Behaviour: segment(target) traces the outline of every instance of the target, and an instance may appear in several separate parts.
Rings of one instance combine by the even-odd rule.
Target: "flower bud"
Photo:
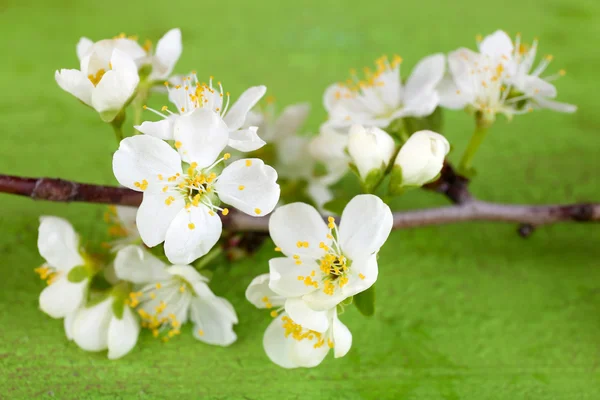
[[[433,180],[440,172],[443,166],[444,160],[450,149],[448,141],[441,134],[426,130],[422,130],[414,133],[402,147],[399,152],[394,163],[395,165],[392,174],[391,187],[397,189],[400,187],[413,186],[421,186]]]
[[[367,186],[375,185],[383,175],[395,151],[395,144],[393,138],[386,132],[376,127],[366,129],[360,125],[355,125],[350,128],[348,143],[348,152],[357,168],[362,179]],[[372,180],[375,182],[367,182]]]

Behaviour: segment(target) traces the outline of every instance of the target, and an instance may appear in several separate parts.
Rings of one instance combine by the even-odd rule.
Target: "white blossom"
[[[207,280],[189,265],[175,265],[169,266],[140,247],[131,245],[120,250],[115,260],[115,270],[118,278],[136,284],[136,290],[130,293],[129,306],[136,309],[142,320],[142,327],[151,330],[154,337],[161,338],[165,341],[180,333],[180,327],[189,320],[194,324],[194,338],[212,345],[227,346],[233,343],[237,338],[232,326],[238,323],[237,316],[232,306],[226,299],[216,296],[206,284]]]
[[[133,311],[121,301],[119,309],[121,314],[115,314],[115,302],[119,302],[112,296],[108,296],[106,299],[94,305],[80,308],[71,314],[66,316],[64,323],[67,338],[74,341],[83,350],[94,352],[102,351],[108,349],[108,359],[119,359],[131,351],[137,342],[140,330],[140,323]]]
[[[326,168],[326,174],[319,179],[326,186],[331,185],[337,182],[347,173],[351,159],[346,152],[348,144],[348,134],[339,132],[331,127],[325,126],[321,126],[319,135],[315,136],[309,143],[309,152],[312,158],[321,163]]]
[[[336,358],[343,357],[350,349],[352,341],[352,336],[348,329],[338,318],[335,308],[325,311],[325,322],[319,331],[307,329],[293,321],[287,313],[278,314],[285,304],[286,298],[276,293],[269,288],[270,273],[257,276],[246,289],[246,298],[259,309],[272,309],[271,316],[275,318],[271,323],[264,334],[263,345],[267,355],[273,362],[284,368],[313,367],[321,363],[332,347]]]
[[[42,311],[54,318],[62,318],[74,311],[84,304],[86,296],[89,280],[83,269],[86,263],[79,249],[79,237],[69,222],[59,217],[43,216],[40,220],[38,243],[38,249],[41,256],[45,259],[46,263],[34,271],[39,274],[40,278],[47,281],[48,285],[41,293],[39,299],[39,305]],[[78,272],[83,272],[83,276],[75,273],[71,274],[76,267]]]
[[[226,132],[225,143],[234,149],[245,152],[257,150],[266,143],[257,135],[258,126],[243,127],[248,113],[266,92],[266,86],[257,86],[247,89],[231,107],[229,107],[230,94],[224,91],[222,85],[219,81],[214,88],[212,76],[208,84],[199,82],[195,74],[184,78],[183,84],[168,88],[170,101],[176,106],[175,112],[171,111],[168,106],[163,106],[160,111],[145,107],[164,119],[157,122],[146,121],[135,128],[141,132],[165,140],[174,140],[182,158],[186,161],[187,143],[199,136],[204,136],[211,141],[211,135],[217,130]],[[210,125],[196,124],[201,119],[212,122]]]
[[[139,82],[139,78],[137,68],[133,60],[124,52],[116,48],[110,52],[92,51],[81,59],[80,70],[72,69],[62,69],[55,72],[55,78],[60,87],[73,95],[87,105],[95,109],[104,121],[111,122],[129,102],[134,94]]]
[[[469,106],[481,112],[487,120],[493,120],[495,114],[503,114],[510,118],[514,115],[530,112],[535,108],[546,108],[564,112],[575,112],[575,106],[553,101],[557,94],[556,88],[550,82],[565,74],[563,69],[557,74],[544,77],[540,77],[552,60],[552,56],[546,56],[536,69],[531,71],[537,53],[537,40],[529,49],[520,42],[520,35],[514,44],[504,31],[497,31],[481,40],[478,53],[465,48],[459,49],[449,54],[448,61],[452,79],[447,79],[441,84],[439,89],[442,95],[441,105],[450,108],[459,109]]]
[[[394,162],[395,165],[401,167],[402,179],[402,186],[421,186],[433,180],[440,172],[443,166],[445,158],[451,148],[446,138],[439,134],[428,130],[415,132],[401,148]]]
[[[169,30],[157,43],[156,49],[152,52],[152,42],[147,40],[144,46],[139,45],[136,37],[127,37],[124,33],[112,39],[105,39],[94,43],[91,39],[84,37],[81,38],[77,45],[77,55],[80,60],[94,51],[102,53],[109,54],[115,49],[122,51],[128,55],[136,64],[140,68],[148,65],[152,68],[150,74],[147,79],[152,82],[164,80],[169,78],[175,65],[181,56],[182,50],[182,43],[181,32],[179,28]]]
[[[327,224],[314,208],[304,203],[292,203],[278,208],[270,218],[269,229],[271,237],[285,257],[271,259],[269,263],[270,269],[269,287],[273,292],[285,298],[285,310],[295,322],[309,329],[324,332],[329,323],[327,311],[346,299],[369,288],[375,283],[378,274],[377,253],[387,238],[392,228],[393,217],[389,207],[374,195],[360,195],[353,198],[343,211],[339,230],[334,219],[329,217]]]
[[[351,71],[352,78],[345,82],[331,85],[324,94],[324,105],[329,115],[326,125],[339,129],[355,124],[385,128],[395,119],[407,117],[422,117],[432,114],[439,102],[439,97],[436,88],[443,76],[445,68],[445,60],[443,54],[434,54],[423,59],[416,65],[405,84],[402,83],[400,73],[401,57],[395,56],[391,62],[385,56],[376,61],[377,69],[373,73],[369,68],[365,68],[365,78],[361,81],[357,76],[355,71]]]
[[[217,212],[228,213],[228,209],[220,207],[222,201],[245,213],[255,216],[262,216],[271,212],[279,200],[280,189],[277,183],[277,172],[271,167],[266,165],[259,159],[248,159],[238,160],[226,166],[220,172],[220,164],[229,158],[229,153],[217,159],[227,143],[227,133],[220,126],[221,120],[213,111],[201,109],[186,117],[186,122],[207,128],[204,133],[194,137],[185,137],[184,159],[189,165],[183,169],[179,153],[165,142],[153,136],[141,135],[124,139],[113,158],[113,171],[119,183],[134,190],[144,192],[143,200],[137,212],[136,223],[143,242],[151,248],[164,241],[165,253],[172,263],[187,264],[207,253],[216,243],[221,236],[222,224]]]
[[[362,179],[365,180],[372,171],[379,172],[382,176],[390,161],[394,154],[396,146],[392,137],[384,131],[376,127],[366,128],[360,125],[354,125],[350,128],[348,140],[348,152],[357,168]]]

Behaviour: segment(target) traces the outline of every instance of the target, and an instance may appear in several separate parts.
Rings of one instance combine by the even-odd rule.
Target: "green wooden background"
[[[98,239],[105,229],[100,219],[104,207],[81,204],[50,204],[0,194],[0,398],[127,399],[201,398],[213,399],[600,399],[600,227],[596,225],[565,225],[542,228],[526,241],[515,235],[516,226],[490,223],[471,223],[394,232],[381,252],[376,315],[365,319],[354,308],[342,316],[354,335],[353,348],[344,359],[327,359],[318,369],[286,371],[270,364],[261,347],[262,335],[271,318],[245,301],[243,293],[253,276],[267,271],[267,260],[274,255],[268,242],[256,256],[218,274],[211,285],[215,292],[231,300],[239,314],[238,341],[229,348],[214,348],[194,340],[189,332],[164,345],[145,333],[133,353],[115,363],[101,354],[85,353],[65,339],[62,324],[40,313],[36,301],[43,284],[32,271],[42,261],[36,250],[38,215],[49,214],[69,217],[84,238]],[[82,34],[97,40],[124,32],[154,39],[175,25],[183,30],[184,54],[176,70],[183,73],[195,68],[201,76],[216,75],[236,97],[246,86],[265,83],[280,105],[311,100],[314,110],[307,127],[314,132],[325,116],[320,99],[327,84],[345,78],[350,67],[363,67],[384,53],[403,55],[405,74],[422,56],[463,46],[474,47],[476,33],[487,34],[500,27],[527,40],[540,37],[541,52],[555,55],[550,71],[565,68],[569,73],[557,83],[560,99],[580,105],[575,116],[541,112],[515,118],[513,122],[498,121],[476,160],[479,175],[471,189],[480,198],[497,201],[537,203],[600,200],[599,155],[600,144],[599,83],[600,1],[558,0],[486,2],[471,0],[456,2],[433,0],[360,2],[320,1],[139,1],[5,0],[0,3],[0,172],[30,176],[48,176],[107,184],[114,183],[110,161],[116,145],[110,129],[53,82],[54,69],[77,67],[75,44]],[[450,158],[456,161],[465,146],[472,124],[466,113],[446,113],[446,133],[455,149]],[[398,207],[410,208],[446,204],[441,196],[415,191],[406,196]]]

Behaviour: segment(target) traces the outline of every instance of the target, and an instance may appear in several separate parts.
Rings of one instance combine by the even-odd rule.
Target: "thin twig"
[[[469,194],[457,189],[462,183],[449,184],[444,193],[450,197],[452,195],[461,200],[456,205],[394,213],[394,228],[398,229],[470,221],[494,221],[524,224],[530,228],[561,222],[600,222],[600,203],[585,203],[562,205],[509,205],[486,202],[475,199]],[[0,193],[9,193],[29,197],[35,200],[45,200],[63,202],[73,201],[133,206],[140,205],[142,198],[142,193],[125,188],[86,184],[50,178],[26,178],[14,176],[0,175]],[[247,231],[264,232],[268,231],[268,217],[255,217],[233,211],[227,216],[223,218],[223,226],[232,231]]]

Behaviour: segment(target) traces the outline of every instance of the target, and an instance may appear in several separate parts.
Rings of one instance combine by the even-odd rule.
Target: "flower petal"
[[[75,316],[76,316],[77,310],[68,314],[64,317],[63,324],[66,336],[69,341],[73,341],[73,324]]]
[[[103,120],[107,122],[111,122],[118,113],[128,102],[134,93],[139,82],[139,78],[137,68],[133,60],[120,50],[116,49],[112,52],[111,63],[113,69],[106,72],[92,92],[91,105],[100,113]]]
[[[114,266],[116,275],[119,279],[131,282],[137,284],[141,284],[166,280],[170,279],[171,275],[167,271],[166,264],[141,247],[141,246],[130,245],[118,251],[114,262]]]
[[[194,337],[199,340],[209,344],[223,346],[228,346],[235,342],[237,338],[232,326],[237,322],[237,317],[230,303],[226,299],[215,296],[210,298],[202,297],[197,297],[192,300],[190,317],[194,324]]]
[[[277,173],[272,167],[265,165],[263,161],[259,159],[244,159],[235,161],[229,165],[223,170],[216,183],[215,188],[221,200],[250,215],[257,216],[265,215],[271,212],[279,200],[280,188],[276,182],[277,178]]]
[[[343,290],[336,288],[333,294],[326,294],[322,289],[313,291],[313,292],[307,294],[302,297],[303,301],[306,302],[307,306],[314,310],[319,311],[323,311],[328,310],[336,306],[343,301],[348,297]]]
[[[240,129],[243,125],[246,119],[248,113],[264,95],[266,91],[266,87],[261,85],[262,86],[257,86],[247,89],[229,109],[224,118],[224,120],[230,132]]]
[[[201,205],[197,207],[191,207],[189,210],[183,209],[179,212],[167,230],[164,247],[165,253],[171,263],[184,265],[189,264],[207,253],[217,242],[221,236],[222,228],[222,223],[220,217],[215,214],[210,216],[208,207]]]
[[[548,109],[559,112],[573,113],[577,110],[577,106],[565,103],[553,101],[552,100],[536,97],[534,100],[534,104],[539,108],[543,108]]]
[[[410,99],[418,97],[423,93],[428,93],[433,91],[442,79],[445,69],[445,58],[443,54],[439,53],[423,58],[414,68],[406,83],[404,95],[405,102],[410,102]]]
[[[155,60],[153,64],[153,69],[149,77],[149,81],[162,80],[169,76],[180,57],[182,52],[182,43],[181,32],[179,28],[169,30],[158,42],[154,56]]]
[[[68,272],[72,267],[83,265],[84,261],[79,252],[79,237],[69,222],[62,218],[50,216],[41,216],[40,221],[38,240],[38,249],[41,255],[50,266],[58,270]]]
[[[132,350],[137,342],[140,330],[140,326],[139,322],[129,307],[125,306],[122,318],[120,319],[113,317],[110,322],[108,330],[108,339],[107,343],[108,347],[108,359],[117,359],[122,357]]]
[[[314,286],[305,284],[306,277],[310,277],[312,272],[318,270],[318,266],[315,261],[307,260],[298,265],[294,259],[290,258],[281,257],[275,258],[269,260],[270,275],[269,288],[279,295],[286,297],[294,297],[301,296],[316,290]]]
[[[334,345],[334,357],[337,358],[343,357],[347,354],[351,347],[352,343],[352,335],[348,328],[335,316],[333,319],[332,334]]]
[[[445,76],[437,87],[437,91],[439,95],[439,104],[443,107],[451,109],[463,109],[468,104],[471,99],[463,92],[459,90],[454,81],[450,76]]]
[[[76,46],[76,50],[77,56],[80,61],[86,56],[89,50],[90,50],[94,43],[93,41],[86,37],[81,37],[79,41]]]
[[[378,275],[378,270],[377,255],[374,254],[366,258],[352,260],[353,262],[348,283],[341,290],[346,298],[353,296],[368,289],[376,282]]]
[[[254,278],[245,291],[246,299],[256,307],[260,309],[267,308],[267,304],[269,304],[273,307],[279,307],[284,305],[284,301],[279,295],[269,288],[270,273],[265,273]]]
[[[179,153],[184,161],[189,162],[196,162],[200,168],[207,167],[213,163],[221,152],[227,145],[229,136],[226,125],[218,114],[209,109],[199,108],[190,113],[183,115],[175,120],[174,127],[174,139],[180,142]]]
[[[292,354],[295,341],[290,337],[285,337],[282,318],[287,315],[284,313],[277,317],[270,323],[265,332],[263,338],[263,347],[269,359],[278,366],[285,368],[296,368],[300,366],[292,359]]]
[[[89,351],[100,351],[108,348],[108,332],[110,323],[113,316],[112,309],[113,298],[109,298],[89,308],[83,308],[78,311],[73,324],[73,339],[78,346],[84,350]]]
[[[294,363],[300,367],[309,368],[316,367],[322,362],[329,352],[329,348],[327,343],[323,343],[315,347],[317,343],[317,339],[310,340],[308,338],[297,341],[293,339],[290,335],[287,339],[293,341],[292,351],[291,356]]]
[[[173,117],[168,118],[157,122],[146,121],[139,125],[134,128],[143,133],[160,139],[167,140],[173,140],[174,136],[174,124]]]
[[[229,137],[228,146],[229,146],[239,151],[245,152],[249,152],[257,150],[264,146],[267,143],[259,137],[257,133],[258,128],[256,126],[252,126],[247,129],[242,129],[229,132]]]
[[[512,57],[512,55],[514,48],[511,38],[502,30],[498,30],[490,35],[486,36],[483,40],[479,45],[479,49],[482,54],[488,55],[492,57]]]
[[[164,241],[169,227],[180,211],[182,211],[185,205],[185,201],[181,196],[175,197],[171,195],[174,194],[169,192],[163,193],[164,192],[152,193],[148,192],[144,194],[142,202],[138,210],[136,221],[138,230],[143,242],[149,247],[153,247]]]
[[[135,182],[140,182],[145,179],[151,182],[156,181],[159,174],[164,174],[165,178],[182,172],[181,165],[181,160],[177,152],[170,147],[166,142],[151,136],[143,135],[139,135],[127,138],[121,141],[119,148],[113,157],[113,173],[120,184],[134,190],[141,191],[135,186]]]
[[[439,94],[435,91],[430,91],[428,92],[423,92],[415,96],[408,99],[403,109],[401,109],[393,115],[393,119],[406,116],[421,117],[430,115],[436,108],[440,101]]]
[[[286,107],[282,112],[275,122],[273,130],[278,137],[287,136],[292,136],[298,133],[298,132],[306,120],[310,111],[310,103],[298,103]]]
[[[387,239],[391,231],[393,222],[393,217],[389,207],[378,197],[373,195],[357,195],[346,206],[342,214],[339,229],[339,243],[344,253],[351,259],[357,258],[361,256],[367,256],[377,252]]]
[[[86,104],[91,106],[92,91],[95,87],[92,83],[81,71],[73,69],[63,69],[55,72],[55,79],[59,86],[65,91],[73,95]]]
[[[532,96],[536,96],[552,98],[556,97],[557,93],[555,86],[548,82],[536,76],[531,76],[529,75],[525,77],[523,91],[527,94]]]
[[[296,254],[302,257],[306,257],[314,259],[318,259],[323,255],[323,251],[319,246],[319,242],[324,242],[328,247],[331,242],[327,237],[329,230],[321,215],[315,208],[307,204],[298,202],[282,206],[276,209],[269,219],[269,230],[271,238],[284,254],[290,257]],[[308,247],[298,247],[299,242],[307,242]]]
[[[433,180],[440,172],[443,166],[444,160],[450,149],[450,145],[444,136],[431,131],[423,130],[414,133],[402,147],[399,152],[394,163],[402,168],[402,186],[421,186]]]
[[[39,305],[41,310],[53,318],[62,318],[78,309],[83,304],[88,284],[88,279],[81,282],[75,283],[70,282],[66,276],[62,275],[42,291],[39,298]]]
[[[328,311],[315,311],[308,306],[301,297],[294,297],[292,298],[288,298],[285,303],[285,310],[292,319],[297,323],[303,326],[304,328],[318,332],[325,332],[329,327]]]

